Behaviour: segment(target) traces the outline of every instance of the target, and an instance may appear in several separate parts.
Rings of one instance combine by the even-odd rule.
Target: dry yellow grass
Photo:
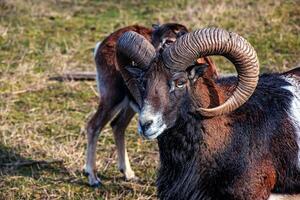
[[[97,98],[94,92],[95,83],[86,82],[78,83],[63,83],[51,82],[46,79],[51,75],[60,74],[66,71],[85,70],[91,71],[95,69],[92,57],[92,50],[96,41],[101,40],[115,29],[136,23],[149,26],[153,23],[177,22],[185,24],[192,29],[208,26],[216,26],[238,32],[249,40],[257,51],[260,59],[262,71],[281,71],[291,68],[300,62],[300,1],[269,0],[227,1],[206,0],[202,1],[148,1],[128,0],[124,1],[76,0],[53,0],[49,1],[27,0],[0,0],[0,199],[155,199],[155,180],[158,161],[156,141],[144,141],[136,134],[136,120],[131,123],[126,133],[130,158],[134,169],[140,178],[138,182],[126,182],[117,170],[116,163],[116,151],[109,125],[104,129],[99,140],[97,165],[104,185],[101,189],[91,189],[86,184],[87,180],[81,173],[84,162],[86,141],[85,136],[85,123],[97,107]],[[231,72],[232,68],[224,59],[216,58],[220,71]],[[41,163],[23,166],[26,162],[62,160],[63,162]]]

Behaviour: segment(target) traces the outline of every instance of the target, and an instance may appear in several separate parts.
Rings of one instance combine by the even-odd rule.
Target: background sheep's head
[[[153,29],[152,38],[152,43],[154,47],[157,51],[158,52],[162,51],[165,48],[171,44],[176,41],[176,39],[187,33],[188,33],[188,28],[183,25],[175,23],[165,23],[167,24],[160,25],[154,24],[152,25]]]

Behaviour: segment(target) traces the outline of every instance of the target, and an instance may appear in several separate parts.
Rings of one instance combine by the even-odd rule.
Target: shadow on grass
[[[63,160],[35,160],[21,156],[16,149],[8,147],[0,143],[0,178],[4,176],[8,177],[19,176],[31,178],[35,179],[37,181],[42,181],[42,184],[71,184],[75,186],[79,186],[87,188],[91,188],[88,184],[87,178],[83,175],[82,171],[78,170],[74,172],[70,172],[64,165]],[[99,189],[103,192],[133,192],[135,187],[141,188],[148,183],[144,180],[139,180],[132,182],[127,182],[121,174],[112,177],[104,174],[99,176],[103,183]]]
[[[0,176],[19,176],[28,177],[32,178],[36,180],[42,179],[48,183],[52,182],[59,183],[68,183],[80,185],[87,185],[82,178],[82,173],[79,171],[75,171],[77,172],[71,174],[64,165],[63,160],[35,160],[21,156],[15,149],[6,146],[0,143]]]

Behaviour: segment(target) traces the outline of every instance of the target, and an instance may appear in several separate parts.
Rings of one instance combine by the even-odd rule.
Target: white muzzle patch
[[[138,131],[140,135],[147,139],[154,139],[164,132],[167,127],[162,118],[162,113],[161,111],[155,112],[154,111],[153,107],[147,102],[146,101],[140,113],[139,118]]]

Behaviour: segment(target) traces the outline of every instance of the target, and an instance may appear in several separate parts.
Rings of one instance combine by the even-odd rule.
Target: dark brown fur
[[[251,199],[266,200],[272,191],[283,193],[300,193],[300,172],[297,166],[298,159],[297,154],[299,148],[296,142],[295,130],[288,112],[293,95],[287,90],[283,88],[291,84],[283,79],[281,74],[267,74],[261,76],[256,90],[249,100],[238,109],[229,114],[221,116],[208,118],[203,117],[195,111],[200,107],[214,107],[224,102],[232,93],[237,83],[237,79],[233,77],[222,78],[215,80],[212,74],[207,71],[202,72],[196,82],[187,78],[190,72],[174,72],[163,66],[162,60],[158,57],[152,64],[150,68],[145,74],[146,87],[144,100],[147,104],[152,106],[154,111],[161,113],[166,128],[162,134],[157,137],[159,147],[161,164],[157,181],[159,199],[215,199]],[[184,86],[171,91],[172,83],[180,79],[188,80]],[[144,136],[148,138],[147,127],[142,128]],[[289,72],[290,76],[297,75],[299,69]]]

